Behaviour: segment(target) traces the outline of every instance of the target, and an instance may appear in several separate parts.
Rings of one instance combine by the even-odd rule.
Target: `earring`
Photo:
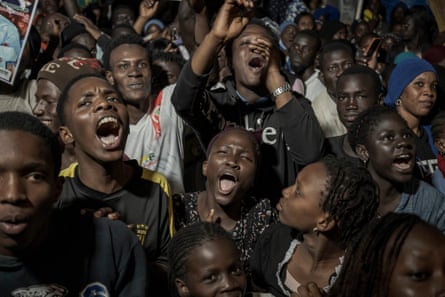
[[[364,166],[366,166],[369,160],[367,159],[363,159],[360,161],[362,161]]]
[[[320,232],[317,227],[314,227],[313,230],[314,233],[318,236]]]
[[[396,106],[400,106],[401,104],[401,99],[400,98],[396,100],[395,103]]]

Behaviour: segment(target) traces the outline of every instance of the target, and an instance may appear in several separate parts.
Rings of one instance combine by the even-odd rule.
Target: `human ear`
[[[322,85],[325,85],[325,81],[323,72],[321,70],[318,75],[319,80],[324,84]]]
[[[74,143],[74,139],[71,132],[70,131],[67,126],[63,126],[59,127],[59,135],[64,144],[70,144]]]
[[[177,278],[175,281],[176,286],[178,294],[181,296],[179,297],[189,297],[190,295],[189,289],[188,288],[183,280]]]
[[[109,83],[114,86],[115,84],[114,78],[111,71],[107,70],[105,73],[105,76]]]
[[[369,153],[366,147],[362,144],[358,144],[355,149],[356,153],[359,157],[362,162],[366,164],[369,160]]]
[[[335,227],[336,223],[335,219],[329,216],[331,215],[327,212],[325,212],[319,219],[317,222],[317,228],[319,232],[326,232],[331,230]]]
[[[207,177],[207,171],[208,163],[206,159],[204,162],[203,160],[202,168],[202,172],[203,176]]]

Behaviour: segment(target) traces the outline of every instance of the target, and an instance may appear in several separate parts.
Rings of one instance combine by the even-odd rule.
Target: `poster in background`
[[[18,72],[24,47],[30,31],[38,0],[0,0],[0,80],[12,85],[17,75],[21,75]]]

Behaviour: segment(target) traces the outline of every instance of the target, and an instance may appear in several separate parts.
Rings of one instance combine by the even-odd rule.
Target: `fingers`
[[[113,213],[113,209],[109,207],[105,207],[97,210],[93,212],[94,217],[98,218],[102,217],[106,217],[110,214]]]
[[[300,286],[298,289],[298,295],[295,296],[304,297],[322,297],[323,295],[322,291],[318,288],[317,284],[313,283],[315,282],[311,282],[304,286]]]

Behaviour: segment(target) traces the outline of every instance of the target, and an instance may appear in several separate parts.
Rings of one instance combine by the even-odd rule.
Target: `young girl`
[[[351,126],[348,136],[349,142],[369,171],[379,187],[380,196],[379,215],[382,216],[390,212],[396,212],[413,213],[445,232],[445,196],[428,184],[415,178],[413,174],[416,165],[415,161],[416,149],[413,133],[406,123],[394,109],[382,106],[374,106],[361,113]]]
[[[283,190],[283,196],[277,206],[281,223],[269,227],[262,235],[258,241],[250,261],[253,281],[256,285],[277,297],[284,296],[289,296],[293,293],[300,293],[303,286],[310,282],[315,282],[318,287],[328,290],[334,281],[341,268],[343,257],[349,243],[375,215],[378,205],[378,196],[377,189],[369,173],[363,168],[354,166],[349,162],[328,156],[315,163],[308,165],[298,174],[295,184]]]
[[[445,259],[445,236],[436,228],[428,224],[417,216],[410,214],[400,214],[392,213],[380,219],[376,219],[365,228],[361,234],[348,250],[341,272],[330,292],[329,297],[375,297],[422,296],[426,297],[445,296],[445,275],[444,271]]]
[[[432,176],[432,185],[442,193],[445,194],[445,111],[441,111],[434,117],[431,123],[431,131],[434,143],[435,146],[438,152],[437,158],[438,168],[434,172]]]
[[[244,296],[246,288],[246,276],[243,269],[243,265],[240,259],[240,253],[230,235],[217,224],[204,222],[199,222],[183,228],[177,232],[171,240],[168,252],[169,264],[170,269],[169,274],[169,279],[172,297],[178,296],[183,297],[211,297],[225,294],[228,296]]]
[[[177,230],[190,224],[201,221],[215,222],[221,225],[226,231],[230,232],[238,248],[241,252],[241,258],[245,263],[250,256],[258,236],[270,224],[276,222],[276,216],[268,199],[258,199],[250,195],[254,183],[255,177],[260,160],[260,146],[253,134],[242,128],[236,128],[232,127],[224,130],[215,136],[211,141],[207,150],[207,160],[203,163],[202,170],[203,175],[207,178],[205,191],[180,194],[173,196],[175,224]]]

